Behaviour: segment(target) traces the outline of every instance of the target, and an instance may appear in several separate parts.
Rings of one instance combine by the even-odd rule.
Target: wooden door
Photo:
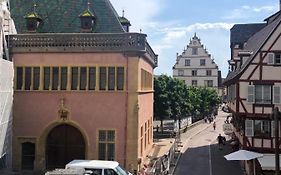
[[[69,125],[64,124],[56,127],[52,130],[50,132],[48,135],[46,145],[46,167],[47,169],[64,168],[66,164],[73,160],[74,159],[85,159],[85,142],[83,137],[79,130],[74,127]]]

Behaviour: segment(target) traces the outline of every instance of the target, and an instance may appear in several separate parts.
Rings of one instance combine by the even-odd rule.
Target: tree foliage
[[[183,117],[188,116],[195,116],[200,113],[201,118],[202,117],[209,115],[215,110],[220,101],[217,93],[215,89],[204,87],[187,87],[183,81],[176,79],[166,75],[162,75],[155,78],[154,81],[154,91],[155,89],[154,98],[154,116],[157,120],[161,120],[161,129],[162,127],[162,121],[167,118],[171,118],[175,120],[179,120]]]

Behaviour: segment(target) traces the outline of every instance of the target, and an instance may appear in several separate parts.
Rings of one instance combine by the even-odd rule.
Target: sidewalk
[[[148,154],[148,159],[147,157],[144,161],[145,164],[149,164],[149,162],[154,161],[162,157],[167,154],[173,145],[176,139],[175,138],[170,132],[165,132],[161,135],[159,130],[158,134],[154,134],[154,143],[153,147]],[[174,159],[175,160],[171,160],[172,164],[171,164],[169,169],[168,174],[173,174],[175,168],[178,160],[179,160],[181,153],[182,155],[182,150],[184,143],[188,141],[188,140],[201,132],[211,125],[211,124],[206,123],[202,120],[188,126],[186,132],[180,134],[180,138],[181,142],[179,143],[180,147],[179,146],[175,152]],[[170,123],[167,124],[170,125]]]

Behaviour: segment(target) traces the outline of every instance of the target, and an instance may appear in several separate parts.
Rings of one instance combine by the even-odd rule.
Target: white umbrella
[[[263,157],[263,154],[258,153],[250,151],[244,150],[239,150],[237,151],[232,153],[224,156],[227,160],[251,160],[257,158]]]
[[[258,153],[250,151],[244,150],[239,150],[237,151],[232,153],[224,156],[227,160],[251,160],[257,158],[263,157],[263,154]],[[255,161],[253,161],[254,171],[254,175],[256,174],[255,171]]]

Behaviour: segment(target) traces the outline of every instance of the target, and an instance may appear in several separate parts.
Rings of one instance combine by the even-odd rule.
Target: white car
[[[118,162],[114,161],[93,160],[73,160],[64,167],[67,169],[83,169],[88,172],[86,173],[89,175],[132,175],[132,174],[123,168]]]

